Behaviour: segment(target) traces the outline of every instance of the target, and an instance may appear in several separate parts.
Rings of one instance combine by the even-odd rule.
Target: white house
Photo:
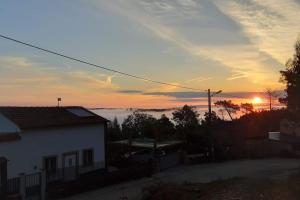
[[[50,173],[56,173],[64,169],[69,178],[74,178],[76,173],[84,173],[93,170],[106,169],[106,126],[107,120],[100,116],[82,107],[0,107],[0,158],[7,161],[7,178],[17,177],[21,174],[28,174],[42,171],[43,170]],[[2,174],[6,173],[5,167],[0,167]],[[66,170],[67,169],[75,169],[73,170]]]

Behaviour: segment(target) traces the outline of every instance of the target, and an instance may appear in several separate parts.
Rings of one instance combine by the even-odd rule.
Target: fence
[[[7,189],[7,182],[6,184],[7,176],[7,160],[4,158],[0,157],[0,198],[1,200],[4,196]]]
[[[117,184],[126,181],[134,180],[139,179],[146,176],[150,176],[152,172],[151,168],[147,165],[141,165],[137,166],[133,166],[115,171],[109,172],[102,172],[97,171],[94,173],[89,173],[81,175],[76,181],[66,183],[62,183],[49,184],[47,187],[47,194],[50,199],[54,199],[66,197],[76,194],[96,189],[114,184]]]
[[[41,186],[42,182],[41,173],[33,173],[35,174],[25,175],[25,195],[26,199],[41,199]]]
[[[98,162],[91,165],[85,166],[81,166],[64,168],[55,170],[56,171],[48,172],[46,174],[46,181],[47,183],[51,183],[61,181],[66,181],[64,182],[71,181],[77,179],[78,176],[91,172],[105,168],[105,163],[103,162]]]
[[[17,178],[8,179],[7,182],[7,194],[18,194],[20,191],[20,177],[15,177]]]
[[[22,175],[19,177],[12,178],[7,180],[7,189],[6,194],[9,196],[15,195],[19,195],[25,200],[40,200],[44,199],[45,195],[45,184],[43,181],[44,177],[42,172],[37,173]]]

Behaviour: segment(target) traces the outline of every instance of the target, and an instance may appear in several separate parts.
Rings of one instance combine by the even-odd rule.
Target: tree
[[[204,117],[205,118],[201,120],[201,125],[205,126],[208,125],[208,124],[211,119],[211,125],[213,125],[223,120],[217,115],[217,114],[214,110],[213,112],[212,110],[211,115],[210,117],[208,112],[205,112]]]
[[[252,103],[241,103],[240,107],[246,115],[247,114],[254,112],[254,107]]]
[[[293,57],[294,58],[289,59],[286,64],[286,70],[284,70],[280,71],[281,75],[281,77],[280,81],[286,84],[286,90],[285,88],[286,93],[286,97],[282,98],[279,99],[280,102],[286,104],[288,109],[296,112],[300,110],[300,40],[298,40],[295,45],[295,53]]]
[[[155,128],[156,129],[157,137],[158,140],[162,140],[172,138],[170,137],[174,136],[175,130],[174,125],[168,117],[164,114],[162,114],[160,118],[157,120]]]
[[[173,115],[173,120],[175,121],[176,127],[179,132],[181,132],[181,136],[183,136],[183,139],[187,141],[188,138],[186,137],[190,134],[191,134],[198,128],[199,124],[198,118],[199,116],[198,112],[196,111],[191,107],[187,105],[184,105],[183,108],[177,110],[172,113]]]
[[[109,123],[107,128],[108,132],[108,140],[113,141],[123,139],[122,134],[121,128],[119,123],[116,117],[115,117],[112,122]]]
[[[232,103],[232,101],[230,100],[222,100],[218,101],[214,104],[218,107],[222,107],[227,113],[231,119],[232,121],[233,119],[232,115],[235,114],[236,114],[236,112],[240,110],[240,109],[239,105]]]
[[[122,128],[124,133],[129,137],[141,137],[139,136],[154,138],[155,136],[155,129],[156,119],[151,115],[143,113],[138,112],[134,112],[134,113],[130,115],[126,118],[122,124]]]

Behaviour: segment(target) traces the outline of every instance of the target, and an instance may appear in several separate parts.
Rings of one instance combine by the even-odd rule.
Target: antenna
[[[63,99],[59,97],[58,99],[57,97],[57,106],[60,107],[60,103],[62,100]]]

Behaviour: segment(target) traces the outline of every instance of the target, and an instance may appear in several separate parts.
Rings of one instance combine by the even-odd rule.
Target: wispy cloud
[[[193,78],[189,80],[185,81],[188,82],[201,82],[213,79],[212,77],[196,77],[198,78]]]
[[[198,100],[202,98],[206,99],[207,97],[207,92],[149,92],[145,92],[144,95],[161,96],[166,96],[173,97],[178,100],[181,99],[191,100],[192,99]],[[233,92],[227,93],[229,92],[224,92],[222,93],[217,95],[217,98],[221,97],[222,98],[244,98],[242,99],[252,98],[255,96],[259,96],[263,97],[268,95],[264,92]],[[284,92],[282,91],[276,91],[276,93],[281,94]]]
[[[0,67],[3,68],[22,68],[31,67],[35,64],[28,59],[29,58],[23,57],[7,56],[0,56]]]
[[[106,88],[113,89],[117,89],[120,87],[119,86],[113,83],[112,80],[114,77],[113,75],[97,74],[93,74],[89,72],[79,70],[69,71],[63,74],[64,78],[66,78],[71,81],[75,83],[75,85],[80,85],[87,88],[88,89],[94,88],[95,89],[101,89]]]
[[[284,64],[289,57],[293,54],[293,47],[299,31],[300,4],[293,0],[287,0],[283,1],[277,0],[266,0],[262,1],[258,0],[246,0],[242,1],[238,0],[225,1],[221,0],[215,0],[216,5],[227,15],[231,17],[235,22],[241,25],[248,38],[254,43],[257,49],[270,55],[280,63]]]
[[[127,17],[134,22],[146,28],[159,38],[168,42],[178,47],[196,58],[203,59],[209,59],[217,62],[231,70],[234,75],[227,80],[235,80],[241,78],[245,78],[249,80],[254,84],[258,84],[264,87],[272,85],[279,88],[278,79],[279,75],[278,70],[283,67],[283,63],[291,53],[296,34],[299,29],[299,24],[296,19],[300,17],[300,8],[291,0],[285,5],[286,1],[234,1],[212,1],[215,3],[187,0],[155,0],[153,1],[141,0],[139,1],[128,1],[100,2],[116,12]],[[203,33],[208,29],[212,31],[209,13],[205,11],[206,9],[216,15],[224,16],[241,28],[240,33],[250,40],[244,41],[237,44],[230,44],[216,43],[209,45],[202,42],[196,42],[189,36]],[[219,24],[214,31],[224,33],[227,28]],[[189,24],[191,28],[188,33],[186,28]],[[233,30],[229,34],[234,35],[237,30]],[[237,76],[236,70],[242,72]],[[202,26],[197,26],[200,21]],[[217,37],[224,37],[220,35]]]
[[[131,94],[141,94],[144,92],[140,90],[119,90],[116,92],[120,93]]]
[[[239,79],[248,77],[248,75],[243,73],[236,73],[238,74],[233,74],[225,80],[230,80],[228,81]]]
[[[88,71],[74,70],[76,69],[69,70],[70,68],[65,69],[54,67],[48,66],[42,63],[35,62],[28,58],[20,57],[6,56],[4,57],[0,57],[0,69],[6,76],[0,78],[1,87],[17,88],[31,88],[34,90],[38,88],[44,89],[48,87],[50,88],[54,85],[58,87],[58,88],[64,86],[64,85],[78,89],[90,90],[92,89],[96,90],[103,89],[116,89],[120,87],[112,81],[115,75],[108,75],[99,73],[93,73]],[[31,91],[34,93],[38,91]]]

